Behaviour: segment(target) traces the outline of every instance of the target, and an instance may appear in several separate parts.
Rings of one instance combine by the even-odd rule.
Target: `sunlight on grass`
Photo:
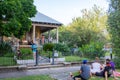
[[[104,80],[104,78],[100,77],[91,77],[90,80]],[[108,80],[114,80],[114,79],[110,77]]]
[[[85,59],[89,60],[86,58],[82,58],[78,56],[66,56],[65,58],[66,62],[80,62]]]
[[[89,79],[90,80],[105,80],[103,79],[105,78],[101,77],[94,76]],[[79,71],[77,71],[73,73],[74,77],[76,75],[79,75]],[[107,80],[115,80],[113,79],[115,78],[111,77]],[[120,79],[120,78],[119,77],[119,79]]]

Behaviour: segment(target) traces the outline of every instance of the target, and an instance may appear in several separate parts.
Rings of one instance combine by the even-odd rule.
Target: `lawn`
[[[104,80],[104,78],[98,77],[91,77],[90,80]],[[114,80],[111,76],[108,80]]]
[[[90,80],[105,80],[103,79],[105,78],[101,77],[94,76],[89,79]],[[74,76],[79,74],[79,72],[77,71],[73,73]],[[111,77],[107,80],[115,80],[113,79],[115,78]],[[118,79],[119,80],[120,80],[120,78]]]
[[[1,80],[56,80],[58,79],[54,79],[47,75],[36,75],[32,76],[29,76],[17,78],[12,78],[0,79]],[[92,77],[88,80],[104,80],[104,78],[98,77]],[[113,78],[109,78],[109,80],[115,80]]]
[[[9,66],[16,65],[16,63],[14,59],[10,57],[0,57],[0,66]]]
[[[54,79],[47,75],[37,75],[33,76],[28,76],[17,78],[12,78],[0,79],[1,80],[57,80],[55,79]]]
[[[85,59],[88,60],[87,58],[83,58],[78,56],[65,56],[66,63],[67,62],[80,62]]]

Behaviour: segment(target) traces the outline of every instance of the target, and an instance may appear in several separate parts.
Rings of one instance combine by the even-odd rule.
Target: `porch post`
[[[50,41],[50,31],[48,31],[48,44]]]
[[[58,33],[58,28],[56,28],[56,42],[57,44],[59,40]]]
[[[35,25],[33,25],[33,39],[32,39],[35,44]]]

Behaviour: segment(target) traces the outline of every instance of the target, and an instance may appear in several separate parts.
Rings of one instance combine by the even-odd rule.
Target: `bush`
[[[48,57],[52,57],[52,53],[54,52],[50,51],[44,51],[44,50],[40,52],[40,55],[43,56]]]
[[[61,52],[69,52],[70,51],[67,45],[59,43],[57,43],[54,45],[54,49]]]
[[[3,56],[7,54],[8,53],[13,53],[12,48],[12,47],[9,42],[1,42],[0,45],[0,56]]]
[[[7,53],[3,56],[6,57],[14,57],[14,54],[16,53]]]
[[[29,59],[33,58],[33,55],[31,54],[33,54],[31,49],[27,48],[21,48],[20,50],[21,54],[20,58],[23,59]]]
[[[120,58],[116,57],[118,58],[114,58],[113,61],[115,62],[115,66],[116,68],[120,68]]]
[[[32,54],[32,50],[28,48],[21,48],[20,50],[22,54]]]
[[[103,43],[97,42],[91,42],[90,44],[84,45],[80,48],[79,47],[79,51],[81,51],[83,53],[84,57],[93,58],[96,56],[97,56],[99,57],[104,56],[104,51],[102,50],[103,46]]]
[[[43,45],[43,50],[48,51],[53,51],[54,46],[55,45],[51,43],[47,43]]]

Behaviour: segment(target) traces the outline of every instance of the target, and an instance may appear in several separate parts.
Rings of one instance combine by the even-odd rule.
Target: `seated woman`
[[[118,76],[119,78],[120,74],[120,73],[115,70],[115,63],[109,59],[106,59],[106,62],[109,62],[111,66],[113,72],[113,76],[115,80],[119,79],[116,77]]]
[[[97,72],[101,72],[102,68],[102,66],[99,62],[99,58],[97,56],[95,59],[95,62],[91,64],[91,73],[94,74]]]
[[[108,77],[110,77],[112,73],[112,68],[109,62],[106,62],[106,65],[103,71],[99,72],[96,72],[95,75],[98,76],[106,78],[104,79],[107,80],[108,80]]]

